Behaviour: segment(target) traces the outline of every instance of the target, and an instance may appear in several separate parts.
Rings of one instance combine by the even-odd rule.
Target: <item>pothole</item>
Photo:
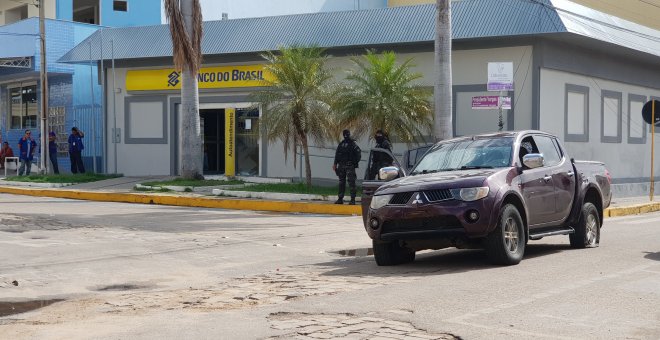
[[[126,291],[137,290],[153,288],[151,287],[153,286],[134,284],[115,284],[113,285],[109,285],[94,289],[94,290],[99,291]]]
[[[0,317],[3,317],[27,312],[42,308],[58,302],[65,301],[62,299],[53,299],[49,300],[43,300],[21,301],[16,302],[0,301]]]
[[[272,314],[268,318],[271,324],[271,328],[288,332],[282,335],[267,338],[267,340],[302,338],[331,339],[345,338],[356,339],[369,339],[373,338],[394,339],[437,339],[448,340],[461,339],[460,337],[449,333],[435,333],[420,329],[409,323],[377,317],[361,316],[349,313],[341,314],[323,314],[289,313],[281,312]]]
[[[390,284],[407,283],[415,279],[406,275],[391,275],[387,280],[383,280],[381,276],[373,276],[367,275],[350,277],[330,275],[325,275],[325,270],[314,267],[300,266],[294,270],[286,269],[253,276],[235,278],[224,281],[212,287],[187,289],[170,291],[129,292],[107,299],[108,313],[135,312],[148,309],[159,308],[168,310],[192,308],[205,311],[238,309],[263,305],[270,305],[288,302],[313,296],[324,296],[353,291],[367,289]]]

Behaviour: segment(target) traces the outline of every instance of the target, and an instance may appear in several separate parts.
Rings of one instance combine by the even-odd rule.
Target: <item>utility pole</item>
[[[47,173],[48,145],[48,89],[47,70],[46,51],[45,28],[45,0],[38,0],[39,14],[40,48],[40,74],[41,96],[41,141],[40,150],[41,154],[40,161],[40,173]]]
[[[433,135],[436,141],[453,138],[452,107],[452,63],[451,65],[452,51],[451,14],[451,0],[437,0],[436,5],[436,24],[434,73],[435,71],[434,92],[434,124]]]

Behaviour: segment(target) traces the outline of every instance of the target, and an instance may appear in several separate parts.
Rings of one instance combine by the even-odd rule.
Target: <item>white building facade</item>
[[[537,4],[509,0],[519,5],[518,11],[493,3],[491,8],[478,7],[470,2],[454,3],[453,84],[453,123],[456,136],[497,131],[498,110],[472,110],[472,97],[497,94],[486,91],[488,62],[513,62],[515,88],[505,94],[511,97],[512,109],[504,111],[504,130],[539,129],[553,133],[563,140],[573,158],[605,162],[621,195],[641,194],[648,184],[650,176],[650,126],[641,120],[641,106],[652,98],[660,98],[660,32],[630,23],[615,29],[607,23],[616,19],[578,6],[561,11]],[[301,169],[293,168],[293,154],[285,160],[281,143],[267,143],[259,125],[260,110],[250,94],[260,89],[259,82],[240,81],[239,72],[258,72],[265,62],[259,54],[287,44],[316,44],[327,49],[329,64],[340,82],[352,64],[349,57],[363,54],[366,48],[395,51],[400,61],[412,58],[416,71],[423,75],[419,84],[433,88],[433,34],[434,6],[417,6],[361,11],[326,13],[222,21],[206,23],[204,46],[205,55],[200,86],[200,112],[203,122],[207,173],[224,173],[224,156],[228,150],[226,131],[235,132],[236,174],[298,179]],[[180,91],[169,82],[176,81],[171,64],[171,47],[166,26],[143,28],[110,29],[91,37],[63,58],[67,62],[89,62],[89,44],[96,45],[93,60],[105,59],[105,82],[106,171],[134,175],[174,175],[178,173],[178,139]],[[335,179],[331,166],[335,145],[315,145],[310,150],[313,176],[318,179]],[[358,141],[362,149],[367,150],[374,144],[365,137]],[[129,47],[154,40],[156,48]],[[395,143],[394,151],[400,155],[408,146]],[[593,17],[584,26],[578,26],[576,18]],[[597,24],[604,25],[600,30],[584,31]],[[538,11],[538,17],[529,18],[530,11]],[[115,69],[110,67],[112,53],[115,58]],[[656,157],[656,170],[660,167],[660,157]]]

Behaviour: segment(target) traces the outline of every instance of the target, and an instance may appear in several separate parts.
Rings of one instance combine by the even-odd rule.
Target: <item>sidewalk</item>
[[[327,202],[259,199],[220,197],[209,195],[213,187],[194,193],[175,192],[161,193],[151,193],[137,192],[133,190],[135,184],[153,180],[165,180],[172,177],[166,176],[152,176],[150,177],[123,177],[94,182],[78,184],[60,188],[41,189],[18,186],[10,186],[0,183],[0,193],[47,197],[51,197],[110,202],[118,202],[180,206],[230,209],[295,213],[302,213],[361,216],[361,205],[337,205]],[[614,198],[611,205],[604,213],[605,217],[623,216],[660,211],[660,196],[651,203],[648,196],[642,197]]]

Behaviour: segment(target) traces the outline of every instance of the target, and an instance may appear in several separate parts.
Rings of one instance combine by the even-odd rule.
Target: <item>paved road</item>
[[[660,213],[606,220],[598,249],[570,250],[567,237],[553,237],[530,243],[523,263],[508,268],[488,265],[481,250],[446,250],[420,253],[415,263],[394,267],[377,267],[371,257],[341,257],[332,251],[370,246],[359,217],[337,217],[276,214],[92,202],[0,195],[0,302],[0,315],[33,307],[20,301],[35,300],[49,306],[24,313],[0,317],[0,338],[115,339],[207,338],[212,339],[312,339],[333,338],[448,339],[611,338],[660,339]]]

